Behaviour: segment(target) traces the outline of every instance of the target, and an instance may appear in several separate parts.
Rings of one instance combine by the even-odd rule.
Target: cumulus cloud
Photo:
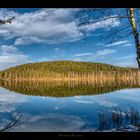
[[[10,46],[6,45],[2,45],[0,48],[1,48],[1,53],[2,55],[6,55],[10,53],[10,54],[13,53],[17,53],[18,51],[19,50],[15,47],[11,45]]]
[[[79,27],[75,18],[75,14],[81,9],[42,9],[37,11],[28,13],[19,14],[15,12],[13,12],[9,15],[13,15],[16,17],[14,21],[10,24],[0,26],[0,36],[4,37],[6,39],[16,38],[15,43],[15,45],[22,45],[36,43],[51,44],[55,44],[75,41],[80,39],[83,37],[83,33],[79,30],[84,27],[85,29],[86,25]],[[108,20],[97,23],[89,26],[88,31],[95,30],[101,28],[105,28],[111,25],[112,24],[112,20],[108,18]],[[118,26],[120,22],[116,19],[112,19],[114,20],[113,22],[113,26]],[[0,15],[2,15],[3,11],[0,11]],[[10,11],[6,11],[7,14]]]
[[[18,48],[15,47],[11,45],[3,45],[1,46],[0,47],[0,70],[1,70],[14,66],[22,64],[31,62],[32,61],[28,58],[30,57],[26,55],[19,51]]]
[[[52,44],[64,42],[70,41],[69,42],[79,39],[82,35],[79,31],[75,21],[73,19],[75,14],[78,9],[42,9],[35,12],[29,13],[20,14],[11,24],[4,25],[0,27],[1,32],[2,32],[0,35],[4,35],[2,33],[6,33],[4,37],[15,38],[13,37],[18,37],[15,42],[15,45],[19,45],[37,43],[45,43]]]

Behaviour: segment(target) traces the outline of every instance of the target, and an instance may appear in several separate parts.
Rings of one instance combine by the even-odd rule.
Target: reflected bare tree
[[[22,119],[23,121],[23,115],[20,113],[15,113],[17,114],[12,114],[12,118],[11,121],[4,126],[3,127],[0,131],[1,132],[5,132],[13,129],[21,125],[23,123]]]

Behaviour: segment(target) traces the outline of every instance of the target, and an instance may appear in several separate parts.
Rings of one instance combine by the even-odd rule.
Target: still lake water
[[[76,84],[69,85],[68,83],[62,86],[58,84],[52,84],[34,83],[33,84],[29,83],[18,83],[12,82],[14,83],[4,83],[0,85],[0,128],[5,127],[6,123],[10,122],[12,118],[12,114],[18,112],[22,113],[23,117],[23,122],[20,126],[8,131],[22,131],[29,132],[33,131],[58,132],[80,132],[87,131],[87,132],[96,130],[99,126],[99,120],[98,111],[104,109],[112,109],[121,108],[121,110],[126,110],[130,107],[134,107],[138,111],[140,112],[140,89],[135,84],[134,88],[124,85],[124,88],[119,86],[113,85],[112,86],[108,85],[107,86],[103,85],[99,88],[99,87],[87,84],[73,86]]]

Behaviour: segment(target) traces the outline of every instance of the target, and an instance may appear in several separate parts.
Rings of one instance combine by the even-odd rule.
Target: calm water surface
[[[62,132],[66,131],[68,132],[72,131],[76,132],[87,131],[93,131],[97,129],[99,125],[98,111],[104,109],[110,109],[121,108],[122,110],[126,110],[130,107],[133,107],[140,112],[140,88],[127,88],[123,89],[111,88],[112,90],[106,87],[109,91],[103,89],[103,86],[101,91],[91,88],[87,84],[79,91],[78,87],[72,86],[63,86],[60,93],[60,85],[54,86],[50,89],[50,85],[46,91],[47,86],[43,87],[37,87],[37,84],[32,90],[28,85],[25,91],[25,84],[16,83],[16,87],[20,89],[14,89],[12,85],[2,85],[0,88],[0,126],[1,128],[12,119],[11,115],[17,112],[22,113],[23,117],[23,123],[19,126],[9,131],[38,131],[53,132],[58,131]],[[57,96],[50,96],[50,93],[53,92],[53,88],[55,91]],[[34,91],[40,94],[37,96],[33,96]],[[84,90],[86,86],[91,90]],[[40,96],[42,90],[44,96]],[[69,96],[71,90],[73,96]],[[63,94],[68,92],[69,90],[68,95]],[[77,89],[74,92],[73,89]],[[58,88],[58,93],[56,92]],[[92,91],[94,92],[92,95]],[[47,91],[49,94],[48,96]],[[37,95],[37,93],[34,94]],[[30,93],[31,90],[31,95]],[[76,94],[77,91],[77,96]]]

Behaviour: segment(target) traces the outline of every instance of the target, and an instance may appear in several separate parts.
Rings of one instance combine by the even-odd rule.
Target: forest
[[[140,72],[138,68],[120,67],[102,63],[86,62],[63,61],[62,61],[52,61],[48,62],[42,62],[25,64],[10,68],[0,72],[0,79],[3,80],[41,80],[39,81],[46,80],[72,80],[80,80],[88,81],[88,80],[92,81],[101,79],[104,80],[108,79],[106,80],[124,79],[124,80],[128,79],[128,80],[132,79],[136,80],[140,76]]]

